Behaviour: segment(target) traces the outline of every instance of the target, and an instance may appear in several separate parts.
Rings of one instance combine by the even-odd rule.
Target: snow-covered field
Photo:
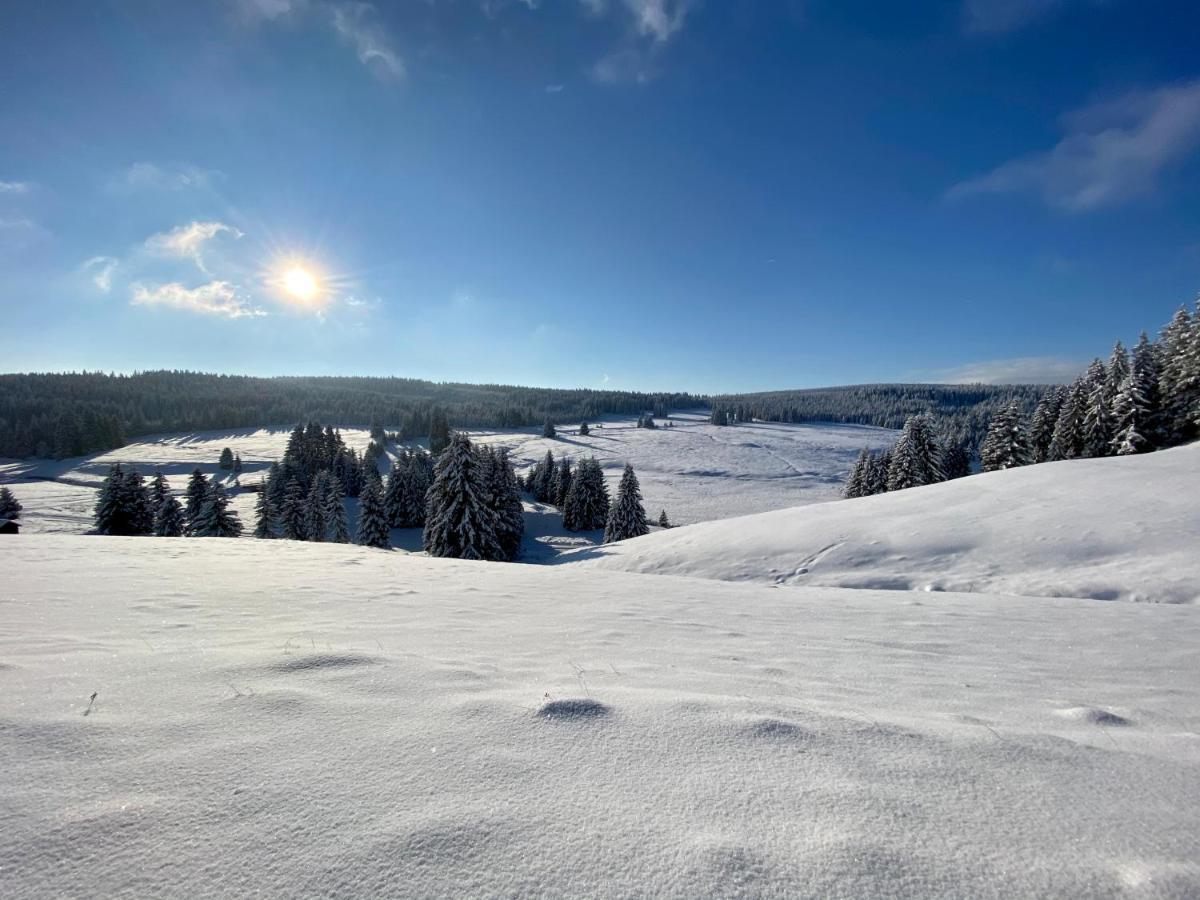
[[[962,591],[1200,604],[1200,442],[1143,456],[1065,461],[984,474],[929,487],[691,526],[563,555],[557,561],[590,568],[791,585],[812,585],[930,591]]]
[[[0,604],[0,889],[5,897],[391,896],[1194,897],[1200,892],[1200,623],[1193,607],[1057,599],[773,586],[602,571],[581,565],[549,567],[458,562],[338,545],[24,534],[5,541]]]
[[[607,418],[585,438],[572,433],[579,423],[562,426],[559,439],[547,440],[526,431],[469,432],[473,440],[508,447],[519,470],[543,458],[547,450],[576,459],[594,454],[604,467],[613,494],[626,460],[636,468],[648,509],[654,518],[663,507],[675,523],[704,521],[829,500],[837,497],[851,464],[861,447],[881,448],[894,442],[895,431],[861,426],[750,424],[717,428],[697,414],[679,414],[672,429],[637,429],[633,420]],[[0,484],[9,484],[25,507],[21,522],[26,533],[84,533],[92,528],[96,491],[113,462],[135,467],[147,477],[161,469],[178,492],[184,489],[189,473],[198,466],[208,475],[231,479],[217,464],[222,448],[228,446],[243,459],[242,483],[257,481],[269,464],[283,456],[290,429],[247,429],[143,438],[112,452],[63,461],[0,461]],[[563,549],[592,545],[598,536],[565,534],[558,511],[529,502],[524,559],[545,561]],[[233,506],[247,526],[253,521],[254,494],[231,491]],[[343,429],[345,443],[362,453],[371,439],[366,429]],[[420,535],[396,531],[393,544],[408,550],[420,549]]]

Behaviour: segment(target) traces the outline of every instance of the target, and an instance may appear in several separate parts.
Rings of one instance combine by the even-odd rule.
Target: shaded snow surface
[[[770,586],[553,567],[454,562],[355,547],[258,541],[23,535],[5,540],[0,604],[0,892],[6,897],[387,896],[1184,897],[1200,895],[1200,621],[1191,607]]]
[[[618,543],[566,553],[557,561],[593,568],[789,585],[820,585],[873,589],[978,592],[1200,604],[1200,442],[1143,456],[1065,461],[982,474],[933,486],[689,526]]]

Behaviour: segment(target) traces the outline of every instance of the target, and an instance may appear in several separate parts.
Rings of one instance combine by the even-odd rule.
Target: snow
[[[908,590],[977,592],[1200,604],[1200,503],[1200,443],[1140,456],[1064,461],[984,474],[932,486],[673,529],[624,542],[565,553],[557,561],[589,568],[790,585],[817,585]]]
[[[243,540],[125,538],[25,534],[5,540],[0,616],[0,871],[5,896],[376,896],[1196,896],[1200,891],[1200,665],[1200,621],[1191,607],[999,596],[771,586],[556,566],[468,563],[339,545]],[[1150,473],[1195,468],[1194,449],[1155,458],[1044,466],[1043,490],[1078,470],[1107,478],[1103,504],[1117,522],[1137,504],[1121,493],[1133,483],[1150,483],[1138,515],[1148,529],[1163,497]],[[872,507],[867,500],[797,510],[799,518]],[[647,546],[718,526],[696,526],[630,542]],[[1005,481],[971,478],[996,505]],[[918,491],[953,500],[954,485]],[[1177,482],[1177,494],[1195,499],[1191,481]],[[722,524],[728,533],[746,529],[754,519]]]

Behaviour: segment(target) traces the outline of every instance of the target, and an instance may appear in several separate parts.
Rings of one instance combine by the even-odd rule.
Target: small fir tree
[[[604,538],[605,543],[615,542],[647,534],[649,530],[638,481],[631,465],[627,463],[619,485],[617,499],[612,506],[606,522]]]
[[[542,437],[553,439],[557,437],[555,426],[549,418],[546,418],[543,426]]]
[[[280,525],[283,539],[291,540],[303,540],[305,536],[305,499],[302,487],[297,479],[293,478],[287,484],[282,505],[280,509]]]
[[[359,502],[359,516],[357,532],[357,544],[386,550],[390,547],[390,536],[379,478],[367,478],[360,493]]]
[[[657,524],[660,528],[667,529],[671,528],[672,526],[668,518],[665,508],[660,511]]]
[[[328,531],[328,538],[331,542],[340,543],[348,543],[350,539],[347,516],[340,482],[336,479],[331,479],[328,483],[325,494],[326,506],[325,515]]]
[[[220,454],[219,463],[219,467],[223,470],[232,470],[234,463],[234,457],[231,448],[225,447]]]
[[[275,510],[270,498],[269,492],[264,487],[257,496],[255,508],[255,527],[253,533],[254,538],[267,539],[274,538],[276,526],[275,517]]]
[[[156,513],[154,528],[154,535],[161,537],[179,537],[184,534],[185,524],[184,510],[179,500],[169,493],[162,502]]]
[[[899,490],[931,484],[943,479],[940,469],[940,450],[934,440],[930,418],[927,414],[909,416],[892,451],[887,484],[888,491]]]
[[[4,519],[15,521],[19,519],[23,507],[8,487],[0,487],[0,519]]]
[[[238,537],[242,532],[242,526],[236,513],[229,509],[229,499],[222,484],[214,480],[210,485],[208,495],[197,517],[189,524],[188,534],[195,537],[212,537],[227,538]]]

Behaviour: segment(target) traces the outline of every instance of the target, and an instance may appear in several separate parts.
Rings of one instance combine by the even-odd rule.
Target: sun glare
[[[309,270],[299,266],[293,266],[284,273],[282,280],[283,290],[292,298],[305,302],[311,301],[317,295],[319,288],[317,280]]]

